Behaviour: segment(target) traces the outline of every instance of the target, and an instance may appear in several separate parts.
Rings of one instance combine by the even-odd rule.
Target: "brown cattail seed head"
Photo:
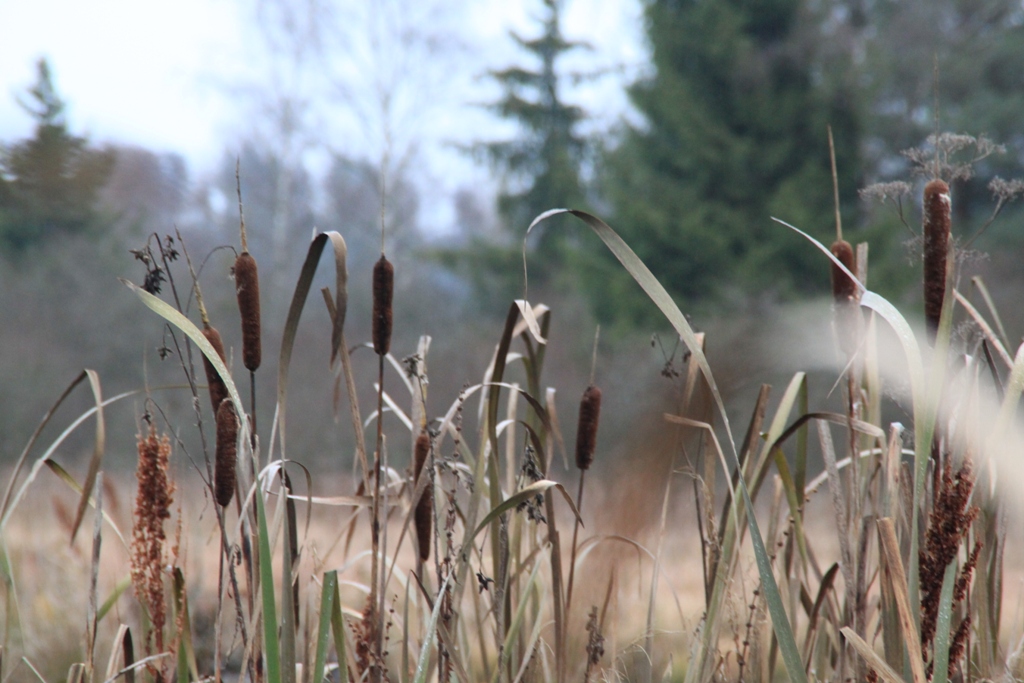
[[[923,224],[924,246],[924,298],[926,323],[930,334],[934,335],[937,330],[942,309],[946,283],[948,254],[951,226],[951,203],[949,186],[944,181],[936,179],[929,182],[924,188],[924,219]]]
[[[835,303],[839,304],[848,302],[857,298],[857,286],[854,281],[833,262],[831,262],[831,280],[833,296]],[[850,243],[844,240],[836,240],[831,247],[831,251],[835,258],[852,273],[855,269],[854,251]]]
[[[836,336],[841,350],[848,356],[852,356],[859,347],[861,319],[858,303],[858,292],[856,282],[833,262],[831,262],[831,279],[834,307],[834,320]],[[855,271],[854,251],[850,243],[844,240],[836,240],[831,247],[831,252],[851,273]]]
[[[216,441],[214,477],[216,501],[221,506],[227,506],[231,501],[235,488],[236,475],[237,443],[239,425],[233,402],[229,399],[225,399],[220,405],[216,414]]]
[[[215,414],[223,401],[229,396],[225,383],[207,357],[203,353],[203,360],[211,401],[212,408]],[[203,334],[222,360],[226,363],[226,357],[222,340],[217,330],[211,326],[206,325],[203,330]]]
[[[431,532],[433,525],[433,491],[429,482],[416,504],[414,519],[420,560],[427,561],[430,555]],[[416,441],[414,451],[414,473],[417,484],[427,462],[431,445],[430,437],[426,431],[422,431]]]
[[[596,385],[590,385],[584,392],[580,403],[578,427],[576,445],[576,464],[579,469],[584,470],[588,469],[593,462],[599,421],[602,392]]]
[[[374,349],[378,355],[386,355],[389,351],[393,320],[392,306],[393,298],[394,272],[392,265],[383,254],[375,265],[373,271],[373,309],[372,334]]]
[[[242,351],[243,365],[250,371],[256,371],[261,363],[261,333],[259,288],[257,262],[248,252],[242,252],[236,259],[233,270],[235,279],[237,298],[241,317],[242,331]]]

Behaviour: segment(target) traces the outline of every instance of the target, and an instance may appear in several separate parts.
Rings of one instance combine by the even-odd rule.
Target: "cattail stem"
[[[924,218],[923,225],[924,247],[924,299],[925,317],[929,336],[933,341],[937,331],[942,310],[946,285],[948,252],[950,247],[951,217],[950,188],[943,180],[936,179],[929,182],[924,188]]]

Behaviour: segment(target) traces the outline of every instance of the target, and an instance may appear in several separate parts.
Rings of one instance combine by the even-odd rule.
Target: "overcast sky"
[[[239,86],[256,90],[273,81],[260,61],[266,50],[253,21],[253,4],[238,0],[178,0],[173,3],[141,2],[137,0],[0,0],[0,141],[10,141],[30,135],[33,122],[15,101],[35,80],[35,62],[42,56],[50,61],[58,91],[68,103],[67,118],[74,133],[88,135],[93,142],[133,143],[156,151],[180,153],[187,159],[193,179],[203,174],[242,138],[252,135],[253,102],[238,94]],[[507,32],[511,29],[533,38],[539,30],[535,19],[542,15],[540,1],[465,0],[444,4],[443,30],[462,45],[437,79],[439,97],[432,115],[416,128],[417,145],[434,175],[445,179],[448,191],[484,172],[453,149],[449,143],[499,138],[511,132],[473,104],[495,98],[497,89],[480,75],[489,69],[525,62]],[[569,39],[586,41],[594,47],[563,60],[566,69],[583,70],[625,67],[620,71],[573,88],[567,98],[586,107],[594,117],[592,128],[608,129],[628,108],[623,88],[645,61],[638,0],[567,0],[563,6],[563,29]],[[328,133],[336,140],[345,139],[340,151],[363,153],[334,102],[315,89],[310,92],[318,120],[343,127]],[[342,7],[365,9],[369,2],[337,0]]]

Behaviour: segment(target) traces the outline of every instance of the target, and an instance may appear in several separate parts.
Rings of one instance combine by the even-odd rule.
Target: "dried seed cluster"
[[[151,425],[147,435],[138,437],[138,463],[137,468],[138,490],[133,517],[130,566],[132,582],[139,599],[145,606],[153,627],[150,634],[155,640],[155,647],[158,652],[163,650],[163,628],[166,622],[166,611],[162,573],[165,562],[164,551],[165,540],[164,521],[170,518],[174,487],[168,477],[169,457],[171,449],[170,440],[166,435],[158,438],[155,428]]]

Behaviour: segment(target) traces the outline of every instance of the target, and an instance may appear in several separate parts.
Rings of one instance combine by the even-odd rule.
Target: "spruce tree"
[[[97,219],[96,206],[99,192],[108,179],[113,167],[113,154],[108,151],[98,151],[89,147],[85,139],[69,133],[64,115],[65,103],[55,90],[49,66],[44,59],[37,63],[37,83],[29,90],[30,100],[20,104],[36,121],[34,137],[13,144],[0,146],[0,248],[10,254],[18,254],[30,247],[60,234],[79,234],[91,228]]]
[[[744,300],[753,295],[785,296],[800,291],[823,289],[828,281],[818,252],[770,219],[773,214],[824,238],[832,233],[833,210],[826,130],[830,123],[836,135],[842,197],[854,198],[858,114],[855,99],[815,70],[820,66],[801,20],[801,0],[653,0],[646,8],[646,29],[653,55],[653,73],[630,88],[630,98],[645,120],[643,125],[626,129],[619,146],[607,155],[603,179],[604,192],[612,208],[612,223],[682,305],[730,298]],[[589,283],[599,318],[629,322],[648,321],[654,307],[636,305],[642,293],[606,260]]]
[[[584,208],[586,200],[579,173],[587,148],[587,141],[576,129],[585,116],[583,109],[565,102],[562,91],[566,76],[558,70],[558,61],[567,53],[586,44],[566,40],[561,32],[559,0],[544,0],[545,13],[539,37],[527,38],[512,31],[512,38],[533,62],[531,66],[517,66],[490,72],[490,77],[500,85],[503,95],[489,107],[501,117],[517,124],[521,134],[514,139],[480,144],[477,148],[501,175],[504,187],[498,198],[498,213],[517,250],[521,239],[532,219],[544,211],[554,208]],[[543,280],[553,268],[565,261],[567,231],[546,226],[531,243],[531,275]]]

